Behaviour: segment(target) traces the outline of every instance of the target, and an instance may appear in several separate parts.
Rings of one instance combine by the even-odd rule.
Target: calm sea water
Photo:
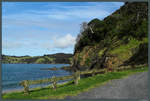
[[[25,80],[36,80],[40,79],[49,78],[53,76],[58,76],[56,77],[62,76],[71,75],[71,73],[63,70],[52,71],[50,70],[41,70],[41,68],[50,68],[55,67],[59,68],[63,66],[69,66],[69,64],[2,64],[2,89],[3,91],[7,90],[11,90],[22,89],[22,88],[23,87],[19,86],[19,82]],[[46,84],[42,85],[35,85],[29,87],[32,88],[34,87],[48,85]]]

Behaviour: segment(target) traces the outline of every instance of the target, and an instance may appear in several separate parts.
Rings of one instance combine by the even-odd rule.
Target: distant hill
[[[47,54],[43,56],[32,56],[34,57],[28,56],[14,56],[2,55],[2,63],[9,64],[15,64],[20,63],[31,64],[35,63],[33,64],[70,64],[72,56],[73,56],[72,54],[58,53],[54,54]]]

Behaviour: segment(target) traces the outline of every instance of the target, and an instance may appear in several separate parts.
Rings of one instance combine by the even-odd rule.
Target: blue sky
[[[118,9],[125,3],[122,2],[3,2],[2,5],[2,54],[10,55],[23,56],[25,55],[36,56],[47,54],[60,53],[73,53],[74,49],[74,46],[76,37],[80,31],[80,24],[83,22],[88,22],[93,19],[96,18],[103,19]]]

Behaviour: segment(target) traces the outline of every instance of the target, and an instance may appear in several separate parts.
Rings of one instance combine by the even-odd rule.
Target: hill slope
[[[32,57],[30,56],[22,56],[18,57],[16,56],[12,56],[2,55],[2,63],[13,63],[11,64],[16,63],[25,63],[30,64],[28,63],[43,64],[70,64],[70,61],[72,57],[72,54],[57,53],[55,54],[40,56],[36,56]]]
[[[82,25],[83,30],[82,31],[78,36],[76,45],[75,46],[75,52],[74,52],[72,68],[75,70],[84,70],[96,68],[100,69],[101,68],[107,68],[111,70],[113,68],[122,67],[120,66],[128,65],[132,66],[142,64],[148,64],[148,3],[146,2],[135,2],[131,3],[126,3],[119,9],[103,20],[102,21],[96,18],[89,22],[88,24],[84,23]]]

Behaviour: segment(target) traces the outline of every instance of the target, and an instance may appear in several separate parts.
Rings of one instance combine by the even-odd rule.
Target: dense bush
[[[102,41],[103,39],[105,42],[106,46],[107,46],[112,43],[111,38],[112,40],[115,36],[116,37],[120,40],[124,39],[124,41],[128,42],[129,39],[132,38],[139,40],[143,39],[143,37],[147,37],[148,35],[148,12],[147,3],[126,3],[126,5],[121,7],[121,8],[103,20],[102,21],[96,18],[91,21],[83,28],[81,27],[83,29],[78,38],[78,41],[75,46],[75,51],[80,51],[84,48],[82,47],[93,45]]]

